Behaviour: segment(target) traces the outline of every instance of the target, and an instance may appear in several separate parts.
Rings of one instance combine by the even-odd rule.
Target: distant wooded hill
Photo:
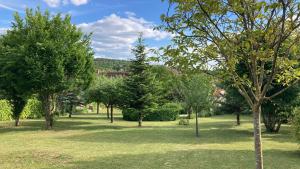
[[[96,70],[107,71],[127,71],[129,67],[130,61],[122,60],[113,59],[99,58],[95,58],[95,60],[94,61]]]

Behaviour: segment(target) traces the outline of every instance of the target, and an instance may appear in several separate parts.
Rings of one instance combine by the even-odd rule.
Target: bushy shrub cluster
[[[143,120],[148,121],[172,121],[177,119],[181,111],[183,111],[183,109],[181,105],[176,103],[167,103],[157,108],[152,108],[154,109],[149,110],[149,112],[145,114],[145,116],[143,119]],[[138,112],[134,109],[124,109],[122,112],[124,121],[125,120],[132,121],[137,121],[138,119]]]
[[[32,98],[28,100],[26,105],[23,110],[20,117],[22,119],[34,119],[41,118],[43,114],[41,103],[38,99],[34,98]],[[0,100],[0,121],[11,120],[12,118],[12,105],[6,100]]]
[[[11,120],[12,116],[12,108],[10,104],[7,100],[0,100],[0,121]]]
[[[25,106],[21,115],[21,118],[24,119],[34,119],[41,118],[43,114],[41,102],[37,99],[35,98],[33,98],[28,100],[26,106]]]
[[[300,144],[300,109],[298,109],[295,111],[295,115],[293,121],[294,133],[296,137]]]

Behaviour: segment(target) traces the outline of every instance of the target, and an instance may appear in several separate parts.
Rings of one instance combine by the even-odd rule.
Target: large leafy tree
[[[282,123],[286,123],[293,115],[294,114],[294,110],[298,105],[299,107],[299,94],[300,90],[299,85],[294,85],[280,95],[276,96],[274,99],[265,101],[262,106],[262,117],[267,132],[272,132],[276,133],[279,132]],[[274,84],[270,90],[269,93],[275,93],[283,88],[284,88],[284,86],[276,84]]]
[[[46,121],[46,129],[51,129],[53,125],[53,115],[55,94],[71,88],[80,87],[86,88],[91,83],[93,72],[93,53],[90,44],[90,37],[83,34],[76,26],[71,23],[71,18],[69,15],[63,16],[61,14],[51,15],[47,10],[44,14],[38,8],[37,10],[27,9],[24,19],[21,18],[19,14],[16,14],[14,19],[12,28],[8,32],[19,38],[20,35],[23,39],[16,42],[10,47],[14,49],[12,55],[24,58],[23,66],[25,64],[23,71],[28,78],[34,92],[38,94],[41,101]],[[14,46],[20,47],[16,49]]]
[[[20,43],[24,42],[25,36],[22,31],[18,31],[13,28],[0,38],[0,89],[2,98],[8,99],[13,106],[12,112],[13,110],[13,117],[15,120],[15,126],[18,126],[21,113],[26,104],[28,97],[32,94],[31,87],[30,78],[28,74],[24,71],[26,66],[24,63],[26,59],[22,55],[24,48]]]
[[[138,39],[136,46],[132,50],[133,54],[135,55],[135,59],[131,61],[130,67],[129,70],[129,75],[124,82],[124,89],[123,96],[124,102],[123,107],[126,108],[131,108],[135,110],[136,111],[133,111],[138,113],[138,126],[142,127],[142,121],[145,114],[146,113],[148,113],[150,107],[152,106],[153,102],[153,96],[151,90],[151,78],[149,70],[149,66],[147,62],[146,61],[146,48],[144,44],[143,38],[140,36]]]
[[[244,98],[251,109],[253,113],[254,135],[256,162],[256,169],[263,169],[263,158],[261,138],[261,123],[260,125],[261,106],[264,101],[271,100],[282,93],[298,81],[300,73],[298,66],[297,58],[290,56],[296,56],[299,52],[298,48],[300,36],[298,29],[300,25],[300,2],[295,0],[250,1],[208,0],[193,0],[189,1],[179,0],[169,0],[170,7],[166,15],[162,15],[162,19],[165,23],[161,28],[174,34],[173,40],[174,44],[166,47],[164,55],[169,56],[167,63],[185,68],[196,69],[204,69],[213,65],[217,66],[225,71],[222,71],[231,77],[233,84]],[[274,81],[280,82],[285,87],[270,96],[268,93]],[[249,71],[249,75],[242,75],[237,72],[237,65],[243,62]]]
[[[243,98],[239,92],[233,86],[226,84],[226,82],[220,85],[224,88],[226,92],[225,91],[224,101],[221,101],[220,104],[220,108],[219,106],[217,110],[226,113],[232,113],[236,114],[236,124],[239,125],[241,124],[240,119],[240,117],[241,113],[246,112],[248,107],[247,103],[243,100]]]

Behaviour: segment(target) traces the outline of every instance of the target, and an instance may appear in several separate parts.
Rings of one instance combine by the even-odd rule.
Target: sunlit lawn
[[[222,168],[233,169],[250,169],[254,168],[254,156],[252,138],[252,125],[249,117],[242,117],[242,126],[235,126],[234,116],[217,116],[210,118],[200,118],[200,138],[194,137],[194,125],[186,126],[179,126],[178,121],[170,122],[144,122],[144,127],[138,128],[136,122],[129,122],[121,120],[120,116],[117,117],[114,124],[109,123],[104,114],[100,116],[93,114],[75,115],[70,119],[66,117],[59,118],[55,124],[55,128],[52,132],[43,130],[43,120],[28,120],[22,122],[22,127],[16,128],[12,126],[14,122],[0,122],[0,169],[34,169],[41,168],[46,169],[50,168],[59,169],[63,168],[72,169],[155,169],[160,168],[169,169],[218,169]],[[292,137],[289,133],[290,126],[283,126],[282,131],[278,134],[263,134],[263,143],[265,168],[272,169],[300,169],[300,154],[299,147],[294,141]]]

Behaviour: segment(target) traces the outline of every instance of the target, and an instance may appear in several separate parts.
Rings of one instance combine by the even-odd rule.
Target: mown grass
[[[138,128],[136,122],[129,122],[121,120],[120,116],[117,117],[114,124],[110,124],[104,115],[87,114],[85,115],[75,115],[70,119],[66,117],[59,118],[55,124],[54,130],[50,131],[43,130],[43,120],[28,120],[21,122],[22,126],[17,128],[13,126],[13,122],[0,122],[0,169],[36,169],[38,168],[49,169],[156,169],[160,168],[167,169],[254,169],[254,158],[252,134],[252,124],[249,117],[243,116],[242,126],[235,126],[234,116],[218,116],[200,119],[200,137],[196,138],[194,132],[194,125],[186,126],[179,126],[178,121],[168,122],[144,122],[144,127]],[[279,134],[269,134],[263,133],[264,162],[266,169],[300,169],[300,156],[299,147],[292,137],[289,131],[290,127],[285,124]]]

